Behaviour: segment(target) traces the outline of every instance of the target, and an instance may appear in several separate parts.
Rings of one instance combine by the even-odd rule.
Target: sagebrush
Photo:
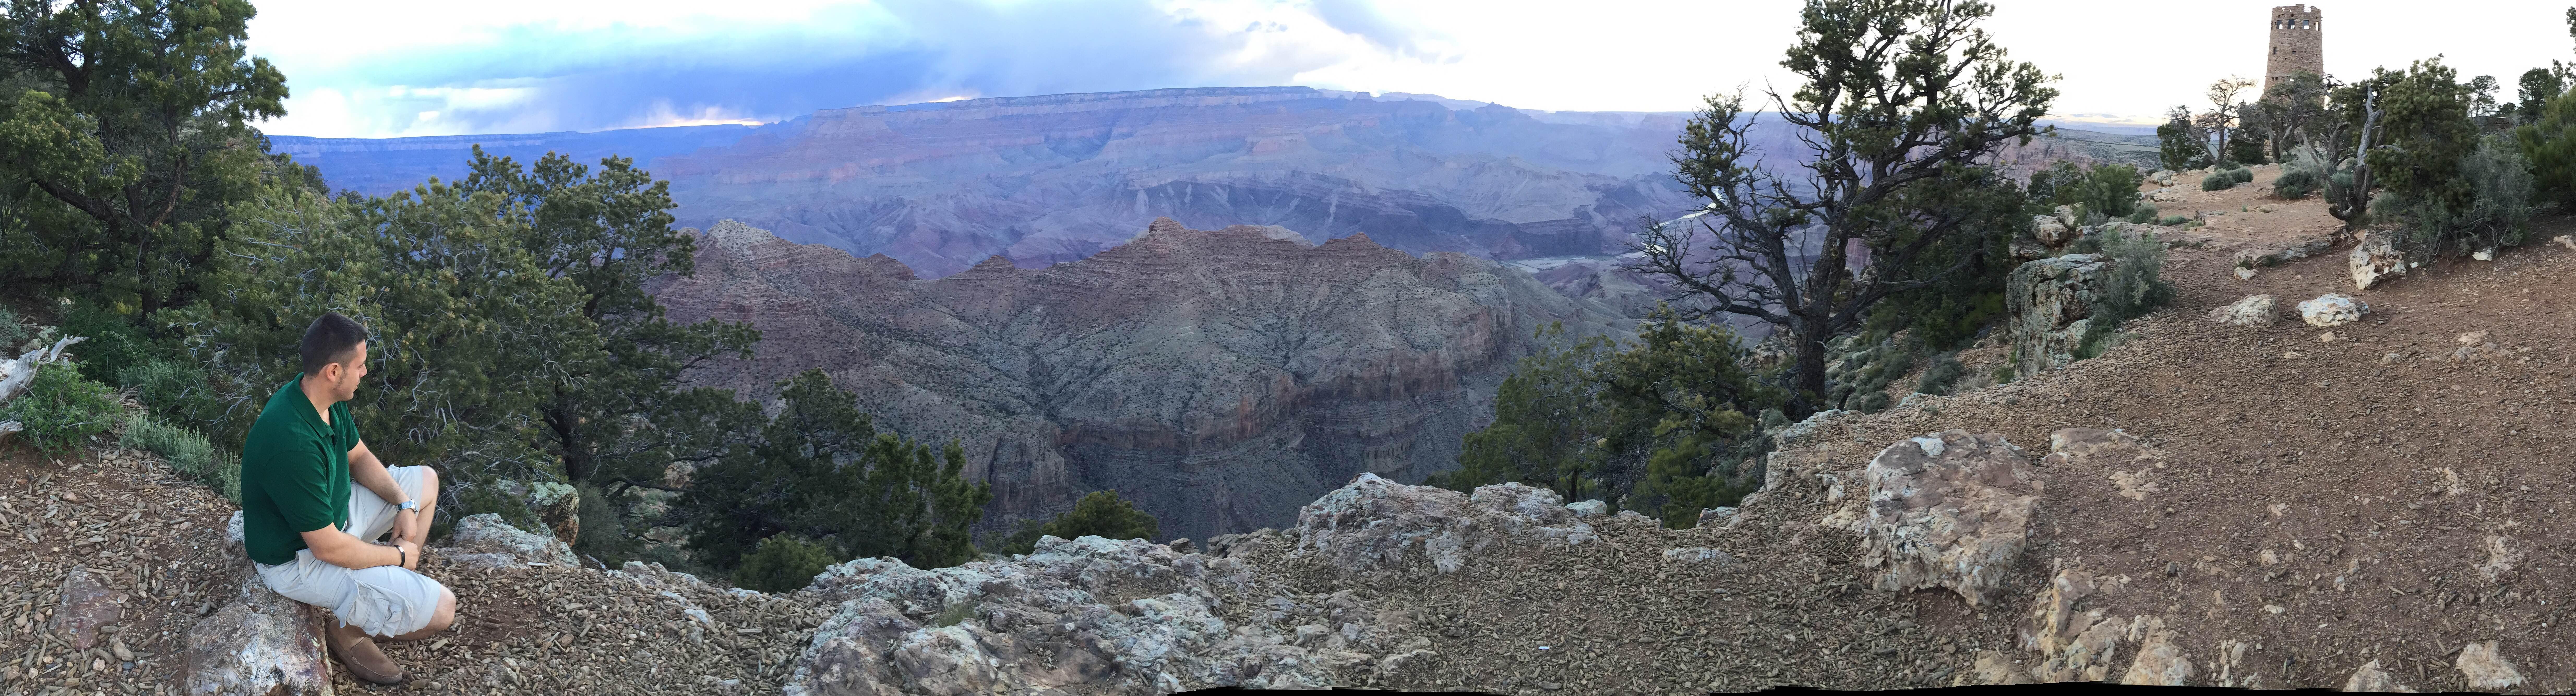
[[[122,418],[123,408],[107,386],[83,378],[77,366],[66,361],[42,364],[22,393],[0,406],[0,420],[18,420],[24,429],[18,436],[41,451],[59,454],[82,445],[95,435],[106,432]]]

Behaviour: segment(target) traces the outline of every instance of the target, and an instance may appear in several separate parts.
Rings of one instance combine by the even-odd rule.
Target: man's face
[[[362,341],[346,362],[332,364],[325,367],[323,376],[331,386],[331,394],[335,401],[348,401],[354,399],[354,394],[361,380],[367,373],[367,346]]]

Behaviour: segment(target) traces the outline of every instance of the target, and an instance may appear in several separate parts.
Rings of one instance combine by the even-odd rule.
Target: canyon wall
[[[1456,252],[1410,256],[1359,234],[1315,244],[1284,228],[1243,226],[1196,231],[1162,218],[1130,241],[1082,260],[1025,270],[997,257],[943,279],[920,280],[908,265],[882,254],[859,258],[832,247],[796,244],[738,222],[722,221],[701,237],[695,276],[664,280],[655,290],[676,320],[750,321],[764,333],[757,360],[715,364],[701,377],[767,399],[778,381],[810,368],[824,368],[888,428],[932,442],[958,440],[969,454],[969,476],[996,487],[988,528],[1059,513],[1085,492],[1112,488],[1162,519],[1164,535],[1196,538],[1287,525],[1299,506],[1365,472],[1409,482],[1453,466],[1462,435],[1490,420],[1492,393],[1544,323],[1563,321],[1572,335],[1628,332],[1617,311],[1595,301],[1565,298],[1522,271]]]

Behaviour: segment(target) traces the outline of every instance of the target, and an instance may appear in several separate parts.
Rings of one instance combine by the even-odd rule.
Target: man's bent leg
[[[451,626],[454,619],[457,600],[451,589],[441,587],[441,595],[436,612],[428,626],[416,631],[400,635],[380,638],[380,640],[397,641],[416,641],[438,633]]]
[[[421,466],[421,475],[419,481],[419,490],[416,494],[421,506],[418,515],[421,523],[414,538],[410,540],[425,547],[427,534],[430,523],[434,521],[441,483],[435,470],[427,466]]]
[[[398,515],[413,514],[400,512],[396,505],[401,501],[385,501],[372,493],[360,488],[353,488],[349,503],[350,525],[347,531],[362,539],[372,541],[392,530]],[[423,526],[415,543],[425,543],[426,530],[440,486],[435,469],[427,466],[390,467],[388,473],[405,496],[421,502]]]

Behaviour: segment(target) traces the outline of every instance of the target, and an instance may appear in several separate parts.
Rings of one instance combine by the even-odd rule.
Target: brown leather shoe
[[[382,685],[399,684],[407,678],[405,671],[379,649],[373,640],[355,625],[337,625],[337,620],[326,620],[325,642],[333,656],[353,675],[363,680]]]

